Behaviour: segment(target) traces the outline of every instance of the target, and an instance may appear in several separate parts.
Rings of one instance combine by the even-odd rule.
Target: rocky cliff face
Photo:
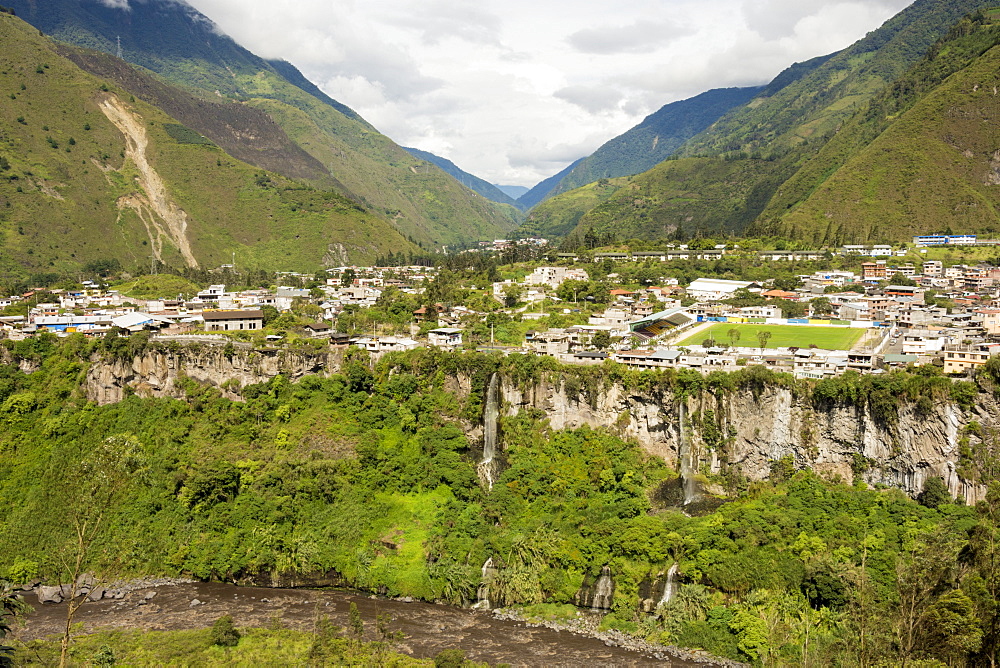
[[[768,478],[773,462],[789,456],[797,468],[808,468],[849,482],[860,474],[866,483],[897,487],[913,497],[920,493],[927,477],[942,476],[952,494],[972,504],[984,497],[985,487],[959,476],[961,438],[967,438],[974,446],[977,436],[964,430],[972,419],[985,426],[1000,425],[1000,412],[992,399],[980,394],[981,403],[966,415],[955,403],[936,404],[932,411],[919,415],[914,406],[902,404],[895,424],[878,423],[863,407],[836,405],[820,408],[798,398],[788,388],[767,388],[758,395],[746,389],[717,397],[707,392],[681,399],[668,395],[647,396],[630,393],[618,385],[600,391],[592,402],[578,395],[567,394],[566,385],[544,382],[524,390],[504,381],[501,394],[504,413],[511,416],[528,407],[544,411],[553,428],[610,427],[680,470],[684,448],[691,448],[699,471],[718,475],[726,466],[735,467],[751,481]]]
[[[184,346],[152,346],[142,354],[131,359],[112,359],[100,358],[92,360],[85,383],[87,398],[101,405],[121,401],[129,392],[145,397],[184,397],[184,392],[178,385],[179,379],[188,378],[200,383],[217,387],[230,399],[240,399],[239,389],[248,385],[264,382],[280,374],[293,381],[307,374],[328,374],[339,370],[342,356],[341,351],[311,353],[282,351],[262,351],[238,348],[230,351],[221,346],[196,344]]]
[[[529,408],[543,411],[553,428],[609,428],[680,470],[684,461],[699,474],[718,474],[732,467],[750,480],[767,479],[775,462],[789,456],[796,468],[808,468],[849,482],[859,475],[869,484],[896,487],[915,497],[929,476],[943,477],[952,495],[974,504],[985,495],[985,487],[960,475],[962,442],[974,447],[979,443],[976,432],[965,428],[974,420],[988,431],[1000,427],[1000,408],[990,395],[980,394],[978,404],[968,413],[953,403],[937,403],[929,411],[918,412],[915,406],[903,403],[893,424],[877,421],[863,406],[837,405],[818,407],[784,387],[768,387],[758,393],[740,389],[717,397],[709,392],[683,398],[668,394],[636,394],[619,385],[602,388],[589,400],[559,381],[544,380],[525,388],[502,378],[499,383],[500,413],[511,416]],[[85,383],[88,398],[100,404],[118,402],[129,392],[148,397],[184,397],[178,381],[184,377],[217,387],[229,398],[240,399],[239,389],[281,374],[294,381],[308,374],[330,374],[340,370],[342,351],[315,353],[237,349],[228,353],[221,346],[191,345],[173,348],[155,346],[131,360],[93,360]],[[447,381],[447,389],[464,398],[472,392],[472,379],[460,375]],[[475,442],[483,440],[482,424],[467,425],[469,438]]]

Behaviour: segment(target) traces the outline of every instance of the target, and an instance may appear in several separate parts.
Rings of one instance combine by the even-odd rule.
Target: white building
[[[428,332],[428,343],[433,346],[445,348],[455,348],[459,347],[463,344],[463,340],[462,336],[463,330],[456,328],[442,327]]]
[[[716,301],[731,298],[738,289],[755,289],[759,290],[759,286],[752,282],[709,278],[699,278],[692,282],[686,290],[688,296],[701,301]]]
[[[526,285],[546,285],[556,289],[563,282],[567,280],[589,280],[589,276],[586,270],[562,267],[537,267],[534,272],[526,277],[523,282]]]
[[[356,345],[374,353],[410,350],[419,347],[419,343],[416,341],[407,337],[385,336],[380,337],[364,337],[360,338],[356,341]]]

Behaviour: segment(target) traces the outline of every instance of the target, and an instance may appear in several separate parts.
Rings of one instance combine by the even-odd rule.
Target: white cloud
[[[720,86],[764,84],[790,64],[846,47],[908,4],[908,0],[633,0],[626,4],[602,0],[397,0],[188,0],[239,42],[262,57],[288,59],[331,96],[348,105],[398,143],[436,152],[460,167],[494,183],[533,185],[628,129],[662,105]],[[99,0],[126,5],[127,0]]]
[[[660,47],[667,45],[674,39],[691,33],[691,28],[681,26],[671,21],[663,22],[640,20],[627,25],[607,26],[596,26],[578,31],[569,36],[568,41],[575,49],[584,53],[601,54],[607,55],[627,53],[652,53]]]
[[[624,96],[621,91],[613,86],[605,85],[575,85],[562,88],[554,92],[554,96],[576,105],[584,110],[593,114],[597,114],[608,111],[618,109]]]

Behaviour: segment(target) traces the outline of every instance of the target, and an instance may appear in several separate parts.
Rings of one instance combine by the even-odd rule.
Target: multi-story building
[[[888,269],[885,261],[877,261],[873,262],[866,262],[862,263],[862,280],[867,281],[877,281],[885,279],[887,276]]]
[[[977,241],[977,235],[919,235],[913,237],[913,244],[919,247],[942,245],[975,245]]]
[[[982,344],[974,344],[972,345],[957,345],[945,346],[944,353],[944,370],[946,374],[969,373],[983,366],[991,356],[991,348]]]
[[[260,330],[263,326],[263,312],[259,310],[244,310],[220,311],[206,311],[202,313],[206,331],[219,331]]]
[[[924,261],[922,267],[922,272],[924,276],[937,277],[942,276],[943,272],[943,263],[940,261],[934,260]]]
[[[553,288],[558,288],[565,280],[588,280],[589,276],[586,270],[563,267],[537,267],[533,273],[527,276],[524,280],[524,285],[546,285]]]

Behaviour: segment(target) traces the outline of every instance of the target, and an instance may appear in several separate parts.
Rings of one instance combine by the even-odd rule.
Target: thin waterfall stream
[[[676,581],[676,577],[679,569],[677,563],[674,563],[667,572],[666,577],[666,581],[663,594],[659,602],[660,606],[668,604],[673,599],[677,592],[678,587]]]
[[[678,453],[680,473],[684,491],[683,505],[686,506],[699,497],[695,477],[697,470],[697,455],[687,436],[685,425],[686,402],[682,400],[678,408]]]
[[[499,405],[499,379],[498,374],[494,372],[490,378],[486,395],[483,424],[483,450],[482,459],[477,468],[481,479],[488,489],[492,489],[495,476],[495,467],[494,460],[496,456],[498,429]]]

